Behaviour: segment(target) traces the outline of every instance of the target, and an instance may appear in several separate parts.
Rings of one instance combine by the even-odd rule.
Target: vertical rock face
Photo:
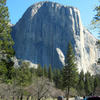
[[[12,32],[12,36],[15,42],[14,49],[15,49],[17,58],[23,59],[25,60],[29,60],[35,64],[40,64],[43,66],[45,63],[47,66],[51,63],[52,67],[58,67],[56,68],[63,67],[66,54],[68,42],[71,41],[72,44],[75,52],[77,65],[79,71],[83,69],[85,73],[88,70],[92,71],[91,69],[91,65],[95,62],[97,55],[97,51],[95,47],[96,40],[82,25],[80,17],[80,13],[78,9],[73,7],[65,6],[56,3],[48,2],[42,2],[38,3],[29,7],[17,24],[13,27]]]

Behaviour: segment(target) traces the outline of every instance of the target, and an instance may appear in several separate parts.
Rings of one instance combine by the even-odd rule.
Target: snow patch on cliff
[[[60,50],[62,49],[56,48],[56,50],[59,56],[59,58],[62,64],[65,65],[65,57],[62,51]]]

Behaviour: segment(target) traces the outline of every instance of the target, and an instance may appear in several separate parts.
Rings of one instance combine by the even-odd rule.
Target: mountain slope
[[[53,67],[61,68],[64,64],[64,61],[67,49],[67,45],[70,40],[72,44],[75,52],[77,65],[79,71],[84,70],[84,72],[89,71],[92,73],[92,69],[91,65],[94,63],[95,63],[97,56],[97,50],[95,44],[97,40],[92,36],[90,32],[88,32],[83,26],[80,17],[80,13],[78,9],[73,7],[68,6],[64,6],[57,3],[49,2],[45,1],[47,2],[40,2],[29,7],[22,17],[12,29],[12,36],[15,42],[14,48],[16,52],[16,57],[21,59],[28,60],[32,61],[34,64],[40,64],[43,66],[45,63],[48,67],[50,63]]]

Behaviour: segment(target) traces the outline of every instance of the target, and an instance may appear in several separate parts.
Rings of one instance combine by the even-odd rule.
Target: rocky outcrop
[[[29,7],[22,17],[13,28],[12,31],[12,35],[13,39],[15,42],[14,48],[16,52],[16,57],[21,59],[28,60],[34,63],[35,64],[40,64],[43,66],[45,63],[48,67],[50,63],[53,67],[61,68],[64,64],[64,62],[67,49],[68,42],[71,41],[72,44],[75,52],[77,65],[79,71],[83,69],[85,73],[88,69],[88,71],[92,72],[91,66],[95,61],[97,57],[97,50],[95,45],[96,41],[96,40],[89,31],[87,31],[83,26],[80,17],[80,13],[78,9],[73,7],[68,6],[64,6],[57,3],[49,2],[45,1],[47,2],[40,2]]]

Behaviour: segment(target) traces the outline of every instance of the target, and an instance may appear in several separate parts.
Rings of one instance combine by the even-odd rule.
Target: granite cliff
[[[50,63],[53,66],[51,67],[56,67],[58,68],[63,66],[67,49],[68,42],[71,41],[72,44],[75,52],[77,65],[79,71],[84,70],[84,72],[89,71],[92,73],[93,71],[91,66],[94,64],[97,58],[97,50],[95,44],[97,40],[96,39],[88,30],[83,27],[80,16],[80,13],[78,9],[73,7],[61,5],[57,3],[50,2],[44,1],[46,2],[40,2],[29,7],[22,17],[16,24],[12,29],[12,35],[13,39],[15,42],[14,48],[16,52],[16,57],[21,59],[28,60],[34,63],[35,64],[40,64],[43,66],[45,63],[48,67]]]

